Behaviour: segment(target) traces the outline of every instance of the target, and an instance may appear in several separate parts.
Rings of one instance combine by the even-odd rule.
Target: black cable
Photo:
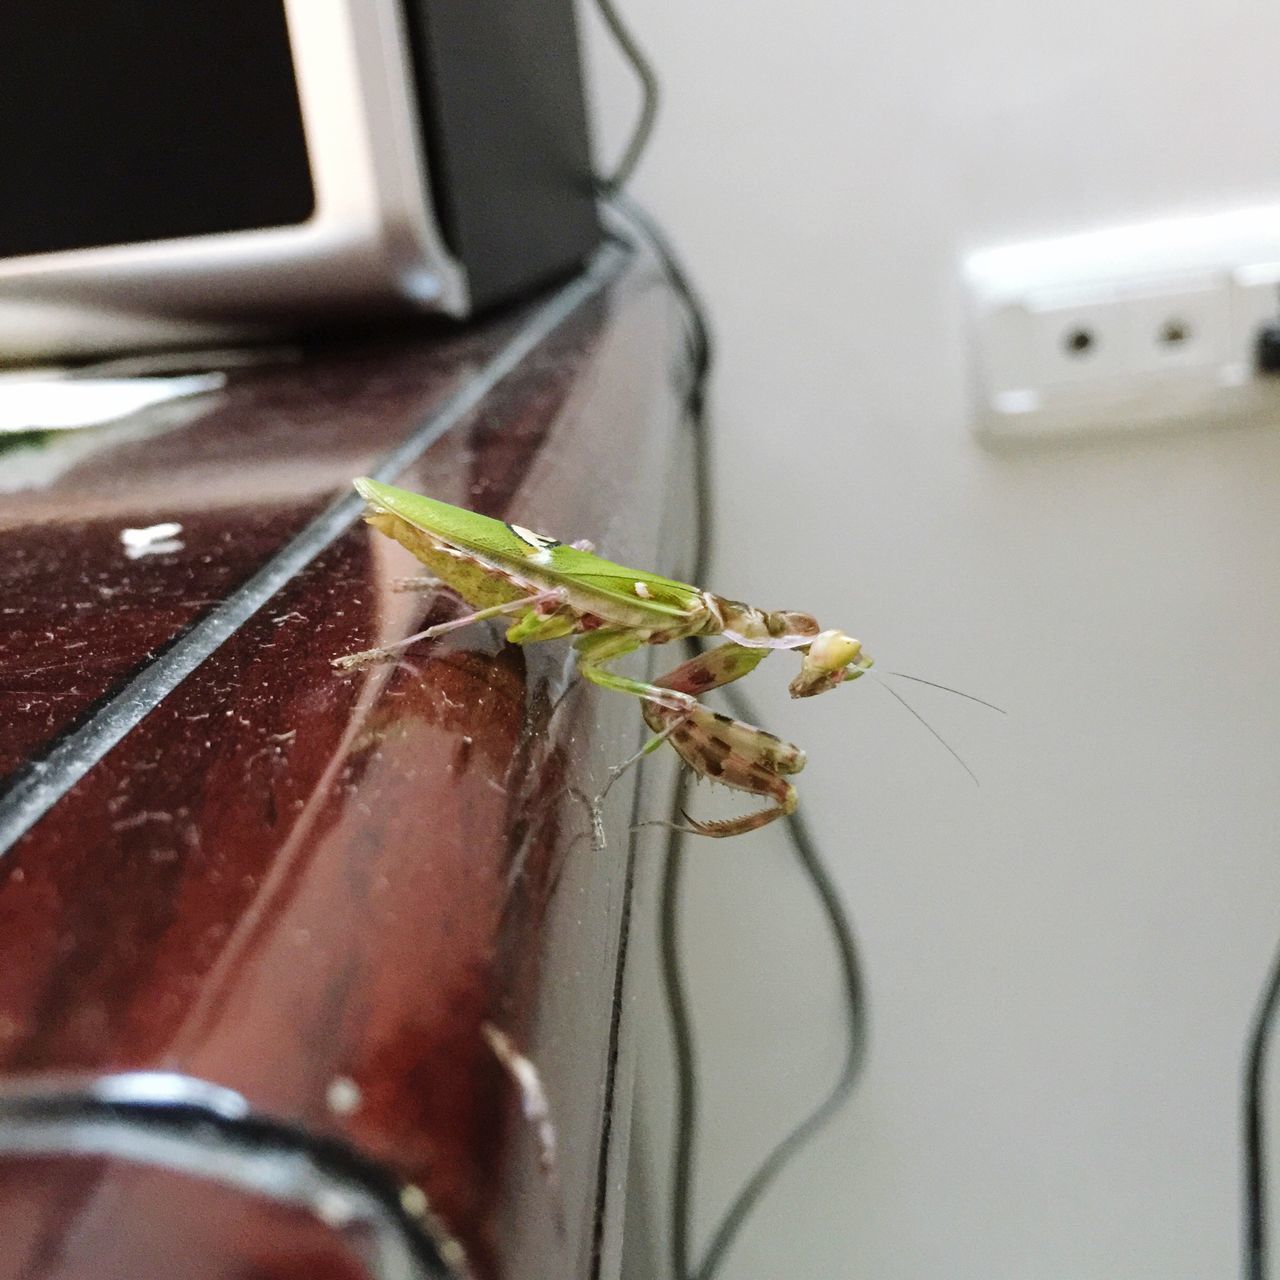
[[[684,864],[681,833],[673,830],[669,837],[663,863],[658,928],[660,973],[671,1035],[676,1078],[669,1234],[669,1255],[672,1280],[685,1280],[688,1276],[690,1207],[698,1116],[698,1095],[694,1037],[682,980],[678,943],[678,915],[679,883]],[[674,798],[673,820],[679,817],[687,790],[687,776],[682,769]]]
[[[795,813],[786,820],[791,844],[820,901],[838,951],[848,1022],[847,1054],[836,1082],[823,1100],[772,1147],[729,1204],[698,1265],[690,1270],[688,1238],[698,1105],[697,1100],[695,1047],[679,965],[677,899],[683,861],[682,832],[671,833],[662,881],[659,931],[662,978],[672,1027],[677,1079],[676,1145],[673,1160],[671,1254],[673,1273],[678,1280],[712,1280],[749,1214],[786,1165],[834,1115],[853,1092],[865,1060],[868,1037],[863,986],[854,935],[834,885],[804,821]],[[747,710],[739,697],[731,702],[736,713]]]
[[[596,0],[596,7],[623,55],[639,81],[641,90],[640,112],[628,142],[612,173],[600,182],[606,192],[620,191],[629,181],[649,141],[656,119],[660,96],[659,84],[655,70],[610,0]]]
[[[1258,1000],[1248,1034],[1242,1079],[1242,1117],[1244,1156],[1244,1193],[1242,1206],[1243,1274],[1246,1280],[1266,1280],[1268,1269],[1268,1191],[1265,1140],[1265,1113],[1262,1096],[1268,1043],[1280,998],[1280,949],[1278,945],[1267,978]],[[1273,321],[1263,327],[1256,339],[1256,370],[1262,374],[1280,373],[1280,321]]]
[[[671,1196],[670,1252],[673,1280],[712,1280],[750,1212],[786,1165],[831,1118],[853,1091],[867,1052],[866,1004],[854,934],[836,888],[804,821],[794,812],[785,819],[789,841],[820,902],[838,953],[848,1021],[847,1050],[840,1074],[828,1094],[769,1151],[729,1204],[698,1265],[691,1270],[689,1238],[698,1112],[696,1048],[681,972],[678,941],[678,908],[684,834],[673,821],[663,866],[659,914],[659,952],[661,976],[672,1035],[676,1074],[676,1107]],[[609,0],[596,0],[598,9],[640,81],[643,96],[640,116],[623,156],[612,175],[598,184],[604,200],[648,242],[685,310],[689,326],[689,370],[686,411],[691,430],[696,520],[692,580],[706,582],[712,552],[713,506],[712,463],[706,394],[714,353],[713,339],[703,304],[663,229],[622,192],[651,134],[658,102],[658,78]],[[721,690],[737,718],[753,722],[758,719],[747,699],[735,688]],[[673,819],[681,815],[688,778],[683,771],[674,798]],[[701,651],[697,641],[686,642],[692,653]]]
[[[673,1258],[677,1240],[683,1241],[685,1269],[676,1272],[677,1280],[712,1280],[750,1212],[790,1160],[829,1121],[850,1096],[864,1063],[868,1039],[865,995],[854,933],[834,884],[804,819],[797,811],[784,819],[789,842],[818,899],[838,954],[848,1026],[845,1058],[839,1076],[827,1095],[770,1150],[733,1198],[713,1233],[699,1264],[689,1271],[687,1250],[697,1113],[694,1041],[681,985],[674,909],[660,918],[663,979],[676,1049],[678,1075],[689,1095],[683,1126],[678,1127],[672,1197]],[[696,563],[706,566],[713,509],[709,440],[705,412],[691,417],[695,449],[695,505],[698,516]],[[663,901],[665,907],[669,882],[672,902],[679,876],[684,832],[672,830],[668,845]],[[760,719],[749,699],[734,687],[720,690],[735,717],[756,724]]]
[[[827,1096],[771,1149],[729,1204],[699,1263],[691,1269],[689,1239],[698,1107],[695,1042],[681,975],[678,944],[678,900],[683,861],[683,831],[672,829],[668,842],[662,877],[659,916],[659,953],[662,983],[671,1028],[676,1071],[676,1107],[671,1199],[671,1261],[674,1280],[712,1280],[751,1210],[790,1160],[821,1129],[852,1093],[866,1055],[867,1035],[866,1005],[854,934],[833,882],[806,824],[797,813],[785,819],[789,841],[819,900],[838,953],[848,1021],[847,1050],[841,1072]],[[696,523],[693,579],[705,582],[710,559],[713,512],[712,464],[706,406],[706,383],[712,365],[713,343],[704,310],[668,239],[634,203],[613,192],[607,202],[626,218],[652,248],[683,305],[689,321],[692,377],[686,404],[692,437]],[[759,719],[748,700],[734,687],[721,690],[736,717],[754,723]],[[672,812],[678,816],[683,808],[686,775],[682,775]],[[696,641],[689,641],[691,652],[700,652]]]
[[[1265,1119],[1262,1097],[1267,1045],[1271,1027],[1280,998],[1280,948],[1277,948],[1265,986],[1260,996],[1249,1033],[1242,1084],[1245,1170],[1245,1192],[1243,1210],[1243,1229],[1245,1254],[1243,1273],[1247,1280],[1267,1280],[1267,1178],[1265,1144]]]

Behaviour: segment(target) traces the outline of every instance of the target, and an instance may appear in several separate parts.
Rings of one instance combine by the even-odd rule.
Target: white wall
[[[1238,1273],[1237,1074],[1245,1023],[1280,925],[1280,592],[1280,435],[1256,428],[991,453],[970,439],[956,259],[967,247],[1280,198],[1280,8],[1266,0],[858,0],[631,0],[631,17],[666,83],[663,125],[635,189],[675,234],[712,306],[722,349],[715,399],[720,464],[717,590],[773,607],[803,608],[861,636],[882,665],[953,683],[1008,706],[1008,721],[931,690],[906,691],[982,776],[979,790],[883,691],[865,681],[808,704],[787,702],[783,659],[752,679],[772,727],[810,750],[801,790],[859,925],[874,1005],[874,1053],[857,1100],[777,1187],[731,1257],[726,1277],[1201,1280]],[[686,944],[712,1095],[700,1173],[702,1231],[747,1167],[834,1075],[841,1018],[829,949],[779,831],[696,848]],[[603,155],[614,155],[635,103],[631,81],[596,23],[588,22]],[[649,1115],[664,1105],[665,1044],[650,1036],[643,1068]],[[652,1134],[653,1183],[666,1179],[661,1121]]]

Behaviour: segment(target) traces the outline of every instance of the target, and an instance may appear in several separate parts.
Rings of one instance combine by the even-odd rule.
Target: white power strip
[[[1196,420],[1216,423],[1261,417],[1280,419],[1280,379],[1256,373],[1255,350],[1260,328],[1280,316],[1280,205],[1204,217],[1170,220],[991,249],[971,254],[963,268],[974,323],[973,336],[979,401],[974,425],[982,433],[1007,437],[1093,430],[1120,430]]]

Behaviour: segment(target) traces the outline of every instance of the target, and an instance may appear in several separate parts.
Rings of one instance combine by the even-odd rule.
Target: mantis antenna
[[[977,785],[981,785],[977,776],[958,753],[942,736],[912,705],[887,683],[877,678],[875,682],[903,706],[938,741],[959,764]],[[862,674],[872,674],[870,671]]]
[[[886,672],[889,676],[908,680],[950,693],[988,708],[1003,715],[1007,714],[1004,708],[976,696],[943,684],[912,675],[900,672]]]

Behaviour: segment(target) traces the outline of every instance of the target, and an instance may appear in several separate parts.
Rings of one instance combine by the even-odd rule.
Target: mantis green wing
[[[523,579],[545,586],[585,589],[615,603],[654,614],[656,620],[686,617],[702,600],[698,588],[648,572],[613,563],[589,551],[569,546],[528,530],[444,502],[366,478],[358,478],[353,484],[366,501],[446,544],[471,553],[494,566],[506,568]]]

